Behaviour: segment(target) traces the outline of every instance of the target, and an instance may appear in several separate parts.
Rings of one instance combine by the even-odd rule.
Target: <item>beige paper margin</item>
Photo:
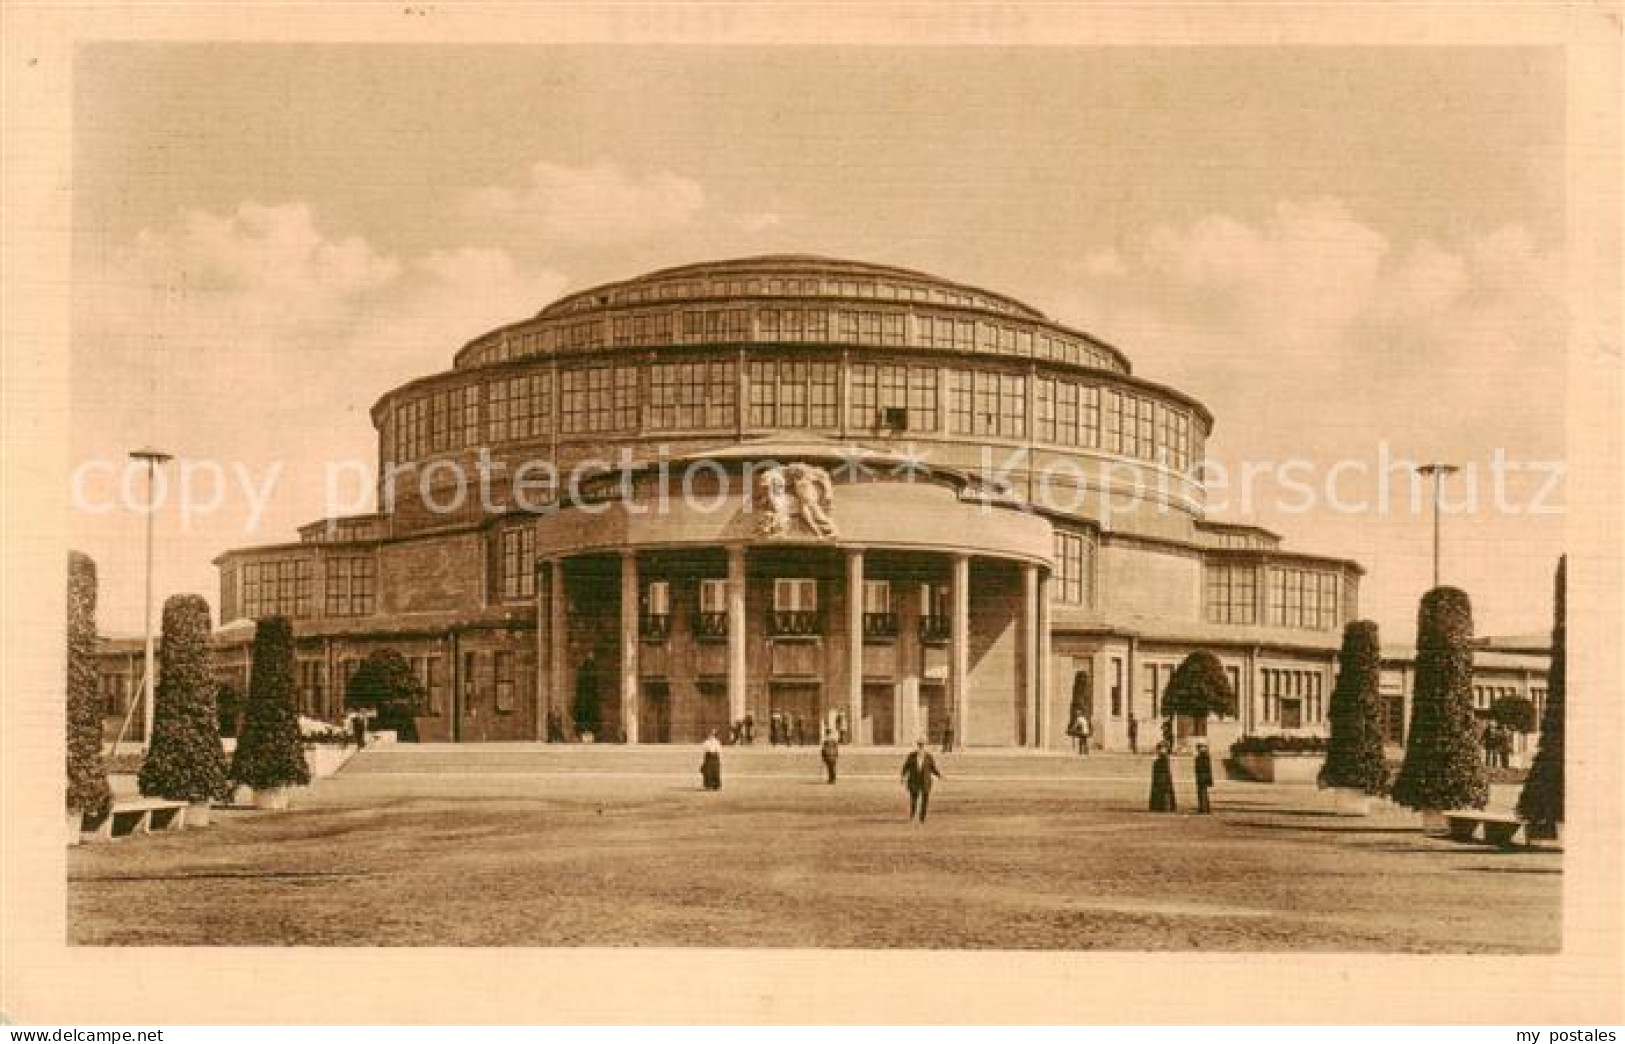
[[[3,875],[0,881],[0,1014],[13,1023],[146,1025],[236,1023],[1117,1023],[1487,1023],[1567,1026],[1622,1021],[1622,968],[1621,605],[1620,8],[1613,4],[979,5],[500,5],[454,4],[109,5],[93,9],[8,3],[5,10],[4,69],[4,604],[0,714],[4,748]],[[111,39],[440,43],[533,42],[1099,46],[1181,45],[1552,46],[1566,51],[1568,80],[1569,336],[1570,772],[1562,955],[1541,957],[706,950],[71,948],[64,946],[64,850],[60,844],[62,635],[66,506],[71,62],[75,43]],[[1442,192],[1450,192],[1450,171],[1425,171]],[[388,983],[387,991],[355,989],[359,982]]]

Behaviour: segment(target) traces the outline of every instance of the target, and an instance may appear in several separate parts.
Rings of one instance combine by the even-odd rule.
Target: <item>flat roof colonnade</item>
[[[758,736],[766,736],[775,686],[817,688],[814,740],[841,715],[851,742],[909,744],[916,736],[943,743],[941,724],[930,736],[920,689],[940,683],[950,750],[979,745],[1041,747],[1050,743],[1049,568],[1036,562],[967,553],[938,553],[865,546],[753,546],[734,544],[708,555],[681,548],[639,548],[542,558],[537,561],[536,739],[543,741],[560,722],[574,727],[586,670],[610,733],[593,739],[636,744],[663,740],[647,734],[650,685],[686,684],[692,691],[660,693],[668,714],[680,698],[693,711],[699,687],[722,682],[727,720],[686,718],[680,731],[691,742],[714,728],[721,734],[751,716]],[[1014,689],[1001,693],[996,681],[982,694],[990,708],[974,706],[978,661],[973,659],[973,622],[983,641],[1014,658]],[[773,581],[806,579],[819,585],[811,621],[775,606]],[[980,575],[997,571],[1011,578],[1014,602],[978,597],[972,564]],[[873,579],[893,585],[887,613],[866,612],[865,585]],[[720,587],[723,620],[702,609],[697,585],[709,582]],[[978,723],[989,708],[1014,734],[982,735]],[[669,584],[661,613],[649,614],[650,584]],[[789,671],[780,671],[778,645],[802,648]],[[892,707],[878,707],[869,702],[875,690],[890,683]],[[942,660],[941,678],[928,677],[930,659]],[[891,669],[884,674],[865,671],[877,658]],[[1019,695],[1019,709],[998,705],[1009,695]]]

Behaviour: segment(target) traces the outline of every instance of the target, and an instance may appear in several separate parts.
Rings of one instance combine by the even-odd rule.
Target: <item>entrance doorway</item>
[[[697,709],[689,739],[693,741],[705,740],[714,730],[721,739],[729,736],[731,724],[728,720],[728,703],[726,682],[713,681],[701,681],[696,684]]]
[[[949,709],[946,684],[934,681],[922,681],[919,691],[921,733],[928,743],[935,745],[941,744],[949,723]]]
[[[646,743],[670,743],[672,739],[672,718],[670,684],[664,679],[643,679],[639,715],[640,741]]]
[[[769,720],[775,714],[779,715],[785,729],[784,738],[789,742],[817,743],[819,736],[821,716],[821,686],[815,683],[790,683],[774,682],[769,685]],[[799,739],[797,728],[799,723]]]
[[[864,727],[857,738],[866,738],[869,743],[877,745],[893,745],[897,743],[895,720],[895,686],[889,683],[872,683],[864,683],[862,692]]]

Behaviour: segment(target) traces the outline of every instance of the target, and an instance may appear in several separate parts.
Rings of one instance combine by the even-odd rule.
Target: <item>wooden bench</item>
[[[145,798],[118,801],[104,817],[87,823],[87,828],[84,832],[90,839],[104,841],[137,834],[146,834],[156,830],[181,830],[185,828],[188,804],[184,802]]]
[[[1464,843],[1479,842],[1505,848],[1513,846],[1516,834],[1524,825],[1523,821],[1512,815],[1479,811],[1455,811],[1446,813],[1450,840]]]

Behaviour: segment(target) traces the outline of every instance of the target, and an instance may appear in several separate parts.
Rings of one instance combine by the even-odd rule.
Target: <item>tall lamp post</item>
[[[145,462],[147,469],[147,508],[144,612],[145,616],[145,661],[143,698],[143,737],[150,751],[155,707],[155,689],[154,642],[152,620],[152,603],[155,513],[157,509],[154,497],[155,473],[158,466],[172,459],[171,455],[150,447],[144,447],[129,453],[131,459]]]
[[[1440,509],[1442,481],[1460,469],[1456,466],[1438,462],[1433,462],[1416,468],[1419,475],[1432,478],[1433,494],[1432,499],[1433,517],[1433,588],[1440,587],[1441,513]]]

